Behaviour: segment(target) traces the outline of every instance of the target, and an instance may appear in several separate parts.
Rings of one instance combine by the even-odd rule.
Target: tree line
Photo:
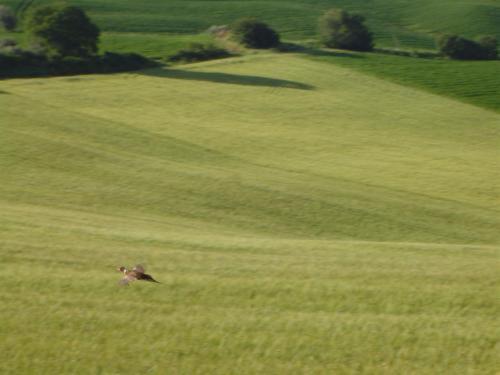
[[[320,40],[323,46],[331,48],[359,51],[372,51],[375,45],[372,33],[365,24],[365,19],[362,15],[350,13],[342,9],[330,9],[319,18],[318,27]],[[471,40],[455,34],[446,34],[436,37],[436,44],[442,56],[453,59],[472,60],[494,60],[498,58],[498,43],[496,37],[490,35],[481,37],[477,40]],[[264,23],[254,19],[244,19],[237,22],[233,27],[233,34],[240,43],[252,48],[268,48],[278,46],[280,38],[278,33]]]
[[[14,40],[0,40],[0,76],[27,76],[96,73],[104,73],[135,70],[156,65],[156,63],[138,54],[132,53],[114,53],[106,52],[102,55],[98,55],[98,45],[100,34],[100,30],[80,7],[59,4],[45,5],[29,9],[24,13],[23,22],[23,30],[34,43],[31,48],[20,48]],[[14,12],[6,7],[0,6],[0,23],[6,30],[13,30],[16,26],[17,20]],[[25,7],[29,2],[24,1]]]
[[[56,4],[41,6],[28,9],[23,20],[24,31],[37,43],[37,47],[27,50],[19,48],[15,41],[9,40],[0,41],[0,68],[26,66],[42,66],[56,72],[71,73],[75,71],[100,72],[139,69],[154,63],[138,54],[116,54],[108,53],[98,56],[99,29],[80,7]],[[362,15],[350,13],[341,9],[330,9],[318,19],[319,38],[323,46],[330,48],[344,49],[356,51],[372,51],[374,47],[373,33],[369,30]],[[492,36],[486,36],[475,41],[456,35],[445,35],[438,38],[437,45],[442,55],[454,59],[498,59],[497,39]],[[226,30],[235,41],[249,48],[263,49],[279,47],[281,43],[279,33],[265,23],[255,18],[244,18],[238,20]],[[173,57],[172,61],[192,61],[229,56],[226,50],[213,46],[194,45]],[[17,25],[16,14],[8,7],[0,6],[0,24],[7,30],[14,30]]]

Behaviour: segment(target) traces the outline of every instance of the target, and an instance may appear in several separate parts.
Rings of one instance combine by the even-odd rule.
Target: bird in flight
[[[141,265],[136,265],[130,272],[126,267],[122,266],[118,268],[118,271],[122,272],[125,276],[120,280],[119,284],[125,286],[134,281],[139,280],[160,283],[154,279],[151,275],[145,273],[145,268]]]

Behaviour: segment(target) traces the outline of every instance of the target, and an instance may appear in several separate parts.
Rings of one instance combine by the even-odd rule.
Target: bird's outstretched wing
[[[132,275],[128,275],[124,277],[119,281],[119,285],[124,286],[128,285],[131,282],[135,281],[136,279],[137,278]]]
[[[143,266],[139,264],[137,265],[133,268],[133,271],[136,271],[141,273],[145,273],[145,270]]]

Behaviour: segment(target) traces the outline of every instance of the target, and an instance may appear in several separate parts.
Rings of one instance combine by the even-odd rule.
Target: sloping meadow
[[[282,372],[349,373],[493,372],[498,306],[494,299],[498,253],[498,211],[495,207],[498,181],[498,113],[380,80],[349,69],[296,56],[260,54],[243,58],[128,74],[3,81],[0,97],[2,116],[0,146],[0,258],[3,264],[1,297],[6,303],[0,314],[2,373],[55,372],[116,373],[130,368],[153,373],[271,373]],[[143,263],[161,285],[138,284],[118,289],[116,266]]]

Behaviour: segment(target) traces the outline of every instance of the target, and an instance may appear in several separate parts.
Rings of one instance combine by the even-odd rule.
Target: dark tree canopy
[[[319,21],[319,30],[322,43],[327,47],[360,51],[371,51],[373,48],[373,39],[372,34],[364,24],[364,17],[360,15],[351,14],[344,10],[340,9],[331,9],[322,16]]]
[[[496,37],[491,35],[486,35],[488,36],[483,36],[478,39],[478,44],[482,47],[483,51],[483,56],[485,59],[494,60],[498,58],[498,42]]]
[[[497,44],[496,38],[492,36],[485,36],[481,38],[477,42],[457,35],[442,35],[437,41],[440,52],[445,56],[453,59],[472,60],[481,60],[496,59],[498,55]]]
[[[17,20],[15,15],[13,11],[9,8],[3,5],[0,5],[0,27],[3,27],[5,30],[10,31],[14,30],[17,24]]]
[[[252,18],[245,18],[237,21],[231,28],[233,36],[238,42],[250,48],[265,49],[275,47],[280,44],[280,39],[279,34],[265,23]]]
[[[95,54],[98,49],[98,41],[100,32],[98,28],[89,18],[81,8],[74,6],[58,6],[49,5],[36,8],[30,12],[27,18],[26,25],[27,31],[37,38],[52,53],[64,56],[87,57]]]

